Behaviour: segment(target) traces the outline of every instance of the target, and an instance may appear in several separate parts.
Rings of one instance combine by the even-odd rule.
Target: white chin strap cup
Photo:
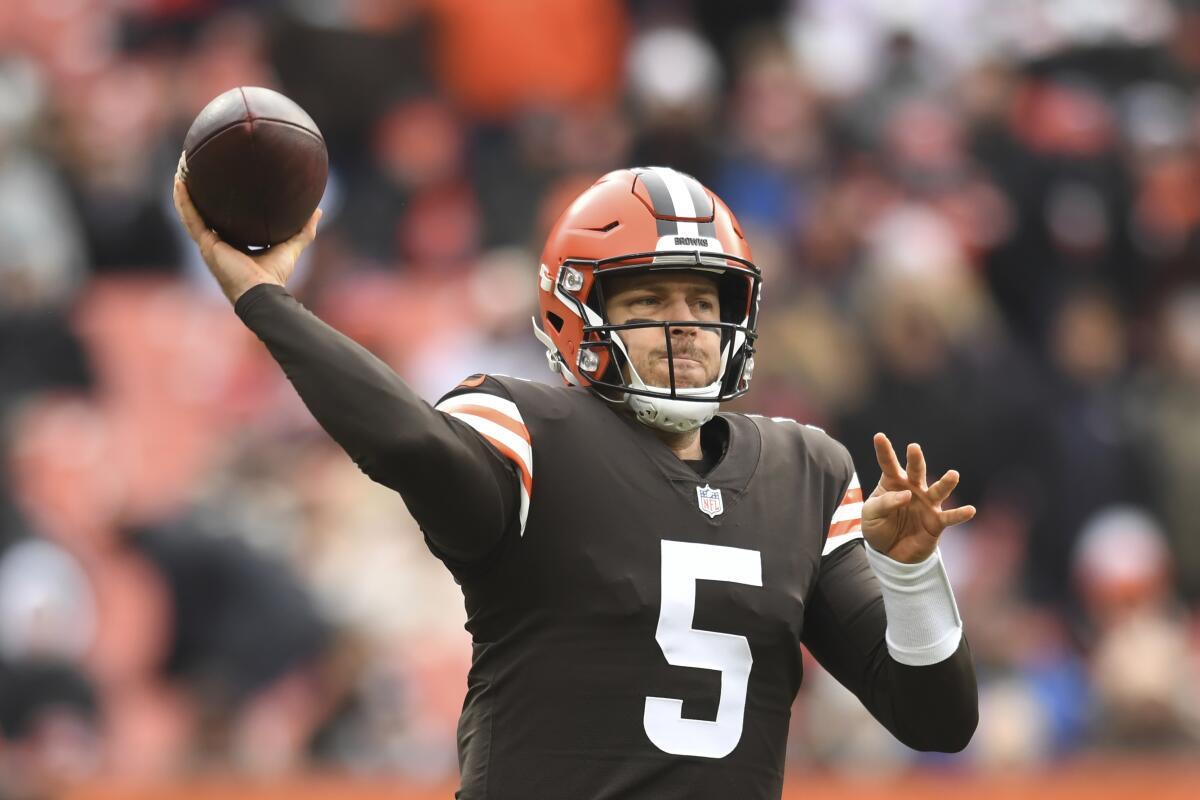
[[[711,419],[720,405],[716,402],[701,402],[627,394],[626,401],[635,414],[638,421],[650,427],[669,432],[683,433],[695,430]],[[676,394],[705,396],[714,387],[719,387],[719,383],[712,386],[695,389],[678,389]]]

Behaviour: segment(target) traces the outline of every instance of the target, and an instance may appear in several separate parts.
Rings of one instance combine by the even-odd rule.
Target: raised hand
[[[173,198],[177,213],[188,234],[197,245],[203,259],[228,299],[233,303],[246,291],[256,285],[266,283],[284,286],[292,273],[299,255],[314,240],[321,213],[319,209],[314,212],[302,230],[290,239],[254,255],[247,255],[221,240],[215,232],[207,227],[191,200],[184,182],[177,171],[174,181]]]
[[[876,433],[873,439],[876,455],[882,474],[878,485],[863,504],[862,529],[864,537],[873,549],[897,561],[911,563],[921,562],[933,553],[939,537],[945,528],[968,521],[975,516],[976,509],[969,505],[947,510],[942,510],[942,505],[957,485],[960,477],[956,470],[949,470],[932,485],[926,485],[926,466],[922,450],[918,444],[908,444],[906,456],[906,466],[902,468],[890,441],[883,433]]]

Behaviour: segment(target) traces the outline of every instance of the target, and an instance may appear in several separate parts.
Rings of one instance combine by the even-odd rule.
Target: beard
[[[719,370],[718,359],[695,346],[674,346],[671,353],[673,362],[675,383],[676,388],[695,388],[707,386],[716,381]],[[647,385],[657,388],[670,388],[671,371],[667,359],[667,351],[664,349],[651,351],[646,358],[636,365],[639,374]]]

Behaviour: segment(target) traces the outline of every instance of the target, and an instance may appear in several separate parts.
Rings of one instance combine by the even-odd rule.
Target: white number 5
[[[731,547],[662,540],[662,601],[656,637],[668,663],[677,666],[716,670],[721,673],[720,699],[715,721],[684,718],[682,714],[683,701],[676,698],[646,697],[643,726],[651,741],[660,749],[671,754],[721,758],[732,752],[741,739],[748,682],[753,660],[748,641],[744,636],[693,629],[697,580],[711,580],[761,586],[761,557],[758,551]]]

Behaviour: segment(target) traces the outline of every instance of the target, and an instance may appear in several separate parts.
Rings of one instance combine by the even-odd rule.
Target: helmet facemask
[[[760,277],[754,264],[732,255],[694,251],[661,251],[594,261],[566,259],[561,266],[555,293],[576,310],[584,322],[575,368],[581,377],[606,400],[626,403],[641,422],[655,428],[672,432],[684,432],[696,429],[713,416],[719,404],[746,393],[752,371]],[[607,318],[604,282],[611,277],[661,271],[680,272],[698,271],[716,278],[721,321],[677,320],[644,320],[615,324]],[[672,329],[693,328],[712,330],[720,334],[720,363],[716,379],[709,386],[685,387],[677,386]],[[621,332],[646,328],[660,328],[663,334],[668,368],[667,386],[650,386],[638,373]]]

